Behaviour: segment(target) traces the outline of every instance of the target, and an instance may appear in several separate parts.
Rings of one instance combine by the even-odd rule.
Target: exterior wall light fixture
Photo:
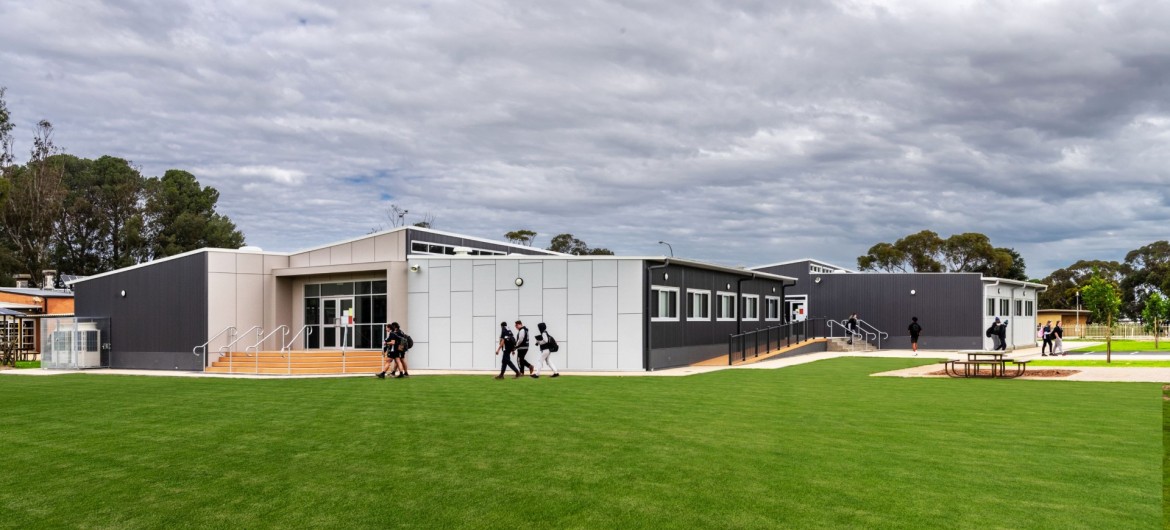
[[[818,284],[821,283],[822,279],[822,278],[818,276],[814,279],[814,283]]]
[[[524,280],[523,279],[518,277],[514,281],[515,285],[518,286],[518,287],[523,285],[524,284]]]

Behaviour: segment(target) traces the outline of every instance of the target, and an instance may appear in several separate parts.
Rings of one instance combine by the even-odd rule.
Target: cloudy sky
[[[433,216],[438,229],[494,238],[519,227],[536,230],[541,245],[564,231],[622,254],[661,255],[668,240],[677,255],[734,265],[755,265],[809,256],[851,267],[870,245],[929,228],[941,234],[982,231],[997,245],[1019,249],[1035,277],[1083,258],[1121,259],[1128,250],[1170,236],[1170,2],[761,1],[729,2],[679,1],[339,1],[0,0],[0,80],[17,123],[17,150],[26,152],[34,122],[48,118],[56,127],[58,144],[77,156],[115,155],[132,160],[150,177],[172,168],[186,169],[221,191],[220,209],[244,230],[248,243],[270,250],[293,250],[361,235],[387,222],[384,213],[390,203]]]

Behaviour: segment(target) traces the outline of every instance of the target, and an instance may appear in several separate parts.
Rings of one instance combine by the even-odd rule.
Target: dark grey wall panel
[[[911,317],[917,316],[924,329],[920,349],[976,349],[982,347],[982,286],[981,275],[972,273],[863,273],[859,274],[822,274],[820,284],[813,283],[809,289],[811,317],[825,317],[837,320],[846,319],[851,312],[859,312],[859,317],[881,330],[890,333],[889,348],[909,348],[908,327]]]
[[[648,322],[649,344],[648,369],[656,369],[693,363],[726,353],[729,336],[737,333],[737,329],[744,332],[780,324],[776,322],[765,321],[765,296],[784,297],[783,281],[760,279],[739,282],[744,276],[723,272],[674,264],[667,267],[652,270],[650,284],[646,288],[648,294],[652,286],[679,287],[679,322]],[[717,307],[717,291],[738,292],[744,294],[759,295],[759,319],[752,321],[716,321]],[[710,319],[702,321],[688,321],[687,288],[711,291]],[[650,314],[649,307],[650,300],[647,296],[646,316]],[[738,298],[739,312],[742,316],[742,299]]]
[[[75,284],[75,311],[78,317],[101,317],[110,319],[111,354],[110,365],[115,368],[201,370],[201,359],[191,354],[191,349],[208,340],[207,253],[199,253],[189,256],[152,264]],[[124,289],[126,297],[119,295]]]

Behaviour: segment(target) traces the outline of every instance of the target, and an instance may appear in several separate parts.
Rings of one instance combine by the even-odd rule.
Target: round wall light
[[[913,295],[916,295],[916,290],[912,289],[911,291],[910,289],[910,293],[913,297]]]
[[[729,283],[726,284],[726,289],[730,290],[731,288],[731,284]]]
[[[121,297],[125,298],[127,293],[126,292],[125,290],[121,290],[120,295]]]
[[[524,284],[524,280],[523,279],[518,277],[514,281],[515,285],[518,286],[518,287],[523,285]]]
[[[669,280],[669,273],[664,273],[663,276],[664,280]]]
[[[821,283],[822,279],[822,278],[818,276],[814,279],[814,283],[818,284]]]

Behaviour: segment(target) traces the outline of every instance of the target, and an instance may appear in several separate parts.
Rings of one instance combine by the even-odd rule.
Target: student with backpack
[[[511,355],[516,346],[516,341],[515,337],[509,329],[506,322],[500,322],[501,332],[498,345],[495,354],[498,355],[503,351],[503,357],[501,361],[500,373],[494,379],[502,379],[507,368],[511,368],[515,374],[514,379],[521,377],[521,372],[511,360]]]
[[[522,375],[526,366],[531,375],[534,371],[534,367],[531,363],[527,362],[525,358],[529,350],[529,329],[523,325],[518,319],[515,323],[516,331],[516,355],[517,359],[516,363]]]
[[[409,377],[407,366],[405,360],[405,354],[413,345],[413,340],[401,330],[400,326],[397,322],[393,322],[386,326],[389,331],[384,341],[384,348],[389,351],[387,355],[388,359],[387,365],[393,364],[395,366],[390,373],[391,377],[398,378]],[[387,374],[385,365],[383,371],[375,375],[382,380]]]
[[[917,356],[919,337],[923,328],[918,322],[918,317],[912,317],[912,321],[908,328],[910,335],[912,350],[914,356]]]
[[[536,337],[536,342],[541,353],[541,360],[531,378],[539,378],[541,370],[547,365],[553,372],[552,378],[559,377],[559,373],[557,369],[550,359],[550,354],[559,351],[559,345],[552,336],[548,334],[546,324],[542,322],[537,325],[539,333]]]

